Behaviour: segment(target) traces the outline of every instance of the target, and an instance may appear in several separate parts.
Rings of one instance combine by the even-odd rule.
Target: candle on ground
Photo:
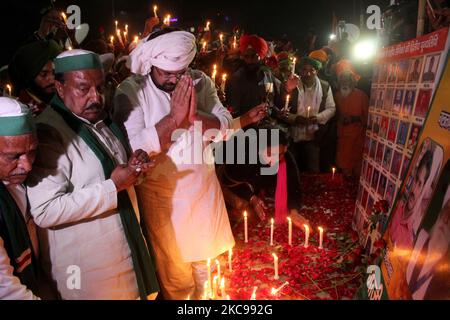
[[[305,232],[305,242],[304,247],[306,248],[308,247],[309,237],[310,230],[308,225],[304,224]]]
[[[274,228],[274,220],[275,219],[271,218],[270,234],[270,245],[273,246],[273,242]]]
[[[288,244],[291,245],[292,245],[292,219],[289,217],[287,217],[288,223]]]
[[[225,278],[222,278],[221,281],[220,286],[220,290],[222,299],[225,298],[226,293],[225,292]]]
[[[256,296],[257,286],[254,286],[252,294],[250,300],[256,300]]]
[[[211,294],[211,298],[214,299],[217,297],[218,293],[218,279],[219,279],[217,275],[215,277],[214,275],[213,282],[213,288]]]
[[[244,211],[244,239],[245,243],[248,243],[248,222],[247,213],[248,212]]]
[[[274,278],[275,280],[279,279],[278,270],[278,258],[276,254],[274,253],[272,253],[274,260]]]
[[[323,247],[323,229],[322,227],[318,227],[319,233],[319,249],[322,249]]]

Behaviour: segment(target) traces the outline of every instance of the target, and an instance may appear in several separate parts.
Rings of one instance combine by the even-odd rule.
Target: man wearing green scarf
[[[94,53],[83,50],[70,50],[59,55],[55,60],[55,84],[57,93],[50,106],[37,119],[37,128],[40,144],[35,166],[28,181],[31,212],[39,229],[44,269],[54,282],[62,299],[143,299],[154,298],[159,289],[155,273],[151,247],[145,241],[139,225],[139,211],[133,186],[153,165],[145,152],[138,150],[127,159],[128,147],[120,130],[105,117],[103,92],[105,79],[99,56]]]
[[[31,300],[40,299],[36,296],[38,293],[36,257],[38,248],[36,231],[27,206],[26,190],[23,183],[31,169],[34,160],[38,142],[32,118],[27,107],[10,98],[0,97],[0,300],[6,299],[11,300]]]

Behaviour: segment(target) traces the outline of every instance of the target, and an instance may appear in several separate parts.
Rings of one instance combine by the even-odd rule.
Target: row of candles
[[[221,86],[220,86],[223,93],[225,91],[225,87],[227,78],[227,74],[225,73],[223,73],[221,79]],[[213,66],[213,71],[211,77],[214,83],[216,83],[216,79],[218,71],[217,70],[217,66],[215,63]]]

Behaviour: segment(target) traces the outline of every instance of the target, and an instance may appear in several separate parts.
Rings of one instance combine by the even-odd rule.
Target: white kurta
[[[20,279],[13,274],[14,270],[10,262],[10,259],[4,247],[3,239],[0,236],[0,300],[34,300],[39,299],[26,287],[20,282]],[[21,185],[8,185],[6,182],[5,185],[13,199],[14,199],[23,216],[27,226],[33,250],[37,253],[38,244],[36,234],[36,230],[27,210],[26,189]]]
[[[41,258],[44,269],[57,284],[57,288],[63,299],[135,299],[139,297],[131,255],[117,206],[117,191],[113,181],[105,179],[101,163],[87,144],[66,125],[61,116],[51,108],[47,108],[38,118],[39,147],[36,161],[28,183],[28,192],[31,209],[35,222],[40,228],[39,232],[41,248]],[[118,163],[126,163],[126,153],[118,140],[102,122],[90,126],[91,131],[99,138],[102,144]],[[75,274],[71,266],[79,267],[81,284],[80,289],[66,284],[71,283],[70,276]]]
[[[209,142],[200,144],[200,150],[204,153],[203,157],[209,161],[198,164],[181,163],[177,160],[180,151],[190,155],[193,150],[194,135],[202,134],[195,131],[193,126],[173,143],[167,153],[162,153],[155,125],[164,117],[170,113],[170,95],[156,87],[150,76],[132,76],[123,82],[117,89],[115,101],[115,120],[123,123],[133,150],[142,149],[151,154],[156,154],[156,167],[142,184],[136,189],[143,203],[143,215],[152,237],[153,245],[156,251],[162,242],[176,242],[181,258],[186,262],[193,262],[215,257],[235,245],[220,186],[216,176],[212,151],[207,148]],[[216,116],[222,125],[220,129],[223,134],[230,126],[232,119],[231,115],[220,103],[212,80],[200,71],[191,71],[197,94],[197,109]]]

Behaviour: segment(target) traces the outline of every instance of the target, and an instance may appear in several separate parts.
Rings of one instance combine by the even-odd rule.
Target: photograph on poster
[[[400,152],[396,151],[394,151],[392,163],[391,167],[391,171],[390,171],[392,175],[398,178],[401,166],[402,160],[402,155]]]
[[[395,63],[390,63],[388,66],[388,77],[387,82],[391,84],[395,83],[396,79],[397,68],[397,64]]]
[[[409,122],[401,121],[400,122],[400,123],[397,136],[397,144],[403,146],[405,146],[409,128],[410,124]]]
[[[362,207],[365,208],[367,203],[368,195],[368,193],[366,189],[364,188],[361,204]]]
[[[367,169],[366,175],[366,179],[365,179],[368,185],[370,185],[371,178],[372,178],[373,171],[373,167],[369,162]]]
[[[421,89],[418,94],[417,102],[415,107],[414,116],[418,117],[425,118],[427,114],[429,108],[432,91],[431,89],[427,90],[428,89]]]
[[[410,64],[410,69],[407,82],[410,83],[416,83],[418,82],[420,78],[423,60],[423,57],[418,57],[420,58],[412,59],[412,61]]]
[[[374,201],[374,199],[371,194],[369,194],[366,210],[366,212],[371,213],[373,209]]]
[[[383,116],[381,122],[379,134],[379,137],[386,139],[389,123],[389,118]]]
[[[376,106],[378,108],[382,108],[384,104],[384,95],[385,91],[384,89],[380,89],[377,91],[377,95]]]
[[[372,176],[371,186],[374,191],[378,190],[377,189],[379,178],[380,173],[379,172],[377,169],[374,169],[373,178]]]
[[[377,192],[382,199],[384,196],[385,191],[387,182],[387,179],[385,175],[384,174],[380,174],[380,178],[378,187]]]
[[[384,168],[385,168],[388,172],[391,164],[392,154],[392,152],[393,151],[390,147],[386,146],[385,152],[383,160],[383,164],[382,164]]]
[[[402,89],[396,89],[395,94],[395,98],[394,98],[392,111],[399,113],[401,109],[403,100],[404,90]]]
[[[401,114],[406,115],[411,115],[415,100],[416,95],[416,91],[414,90],[407,90],[405,94],[405,97],[403,105],[401,112]]]
[[[375,65],[373,69],[372,85],[373,84],[379,83],[378,82],[379,74],[380,66],[381,65]]]
[[[406,81],[409,69],[409,60],[403,60],[399,62],[397,66],[397,83],[405,83],[405,81]]]
[[[407,148],[410,150],[414,149],[417,143],[420,132],[422,127],[421,125],[413,124],[411,128],[410,133],[408,140]]]
[[[364,145],[363,154],[367,155],[369,154],[369,150],[371,142],[371,141],[370,137],[366,136]]]
[[[412,299],[417,300],[446,300],[449,298],[450,286],[450,270],[449,266],[450,256],[450,190],[449,182],[450,178],[450,164],[448,161],[439,181],[437,189],[443,192],[436,192],[430,204],[430,208],[427,212],[414,243],[414,247],[406,269],[406,279]]]
[[[379,134],[380,127],[381,123],[381,116],[375,115],[372,117],[373,121],[373,125],[372,132],[377,135]]]
[[[383,64],[379,66],[379,79],[378,83],[381,84],[382,84],[386,83],[388,72],[388,66],[387,64]]]
[[[401,175],[400,179],[403,180],[406,178],[407,171],[409,166],[410,162],[411,159],[409,157],[405,156],[403,162],[402,168],[401,171]]]
[[[422,77],[422,82],[434,82],[436,75],[437,70],[439,63],[439,56],[441,55],[437,54],[439,55],[432,55],[427,57],[426,60]]]
[[[395,143],[396,136],[398,125],[398,120],[393,118],[390,121],[389,129],[388,134],[388,140],[394,143]]]
[[[396,189],[396,185],[390,180],[388,180],[388,185],[387,183],[386,191],[384,199],[388,202],[389,206],[389,208],[391,208],[393,204]]]
[[[375,159],[376,151],[377,146],[378,144],[377,140],[372,140],[372,143],[370,149],[369,157],[373,159]]]
[[[383,158],[384,151],[385,145],[383,143],[379,143],[377,148],[375,160],[377,163],[381,165]]]
[[[384,101],[383,105],[383,109],[388,111],[392,110],[392,106],[394,97],[394,89],[392,88],[388,88],[385,93]]]
[[[371,89],[369,104],[369,107],[374,107],[378,106],[376,104],[378,90],[376,89]]]
[[[443,149],[437,144],[429,139],[426,139],[422,145],[420,151],[414,160],[410,174],[406,179],[405,190],[399,196],[399,201],[395,209],[389,231],[389,235],[393,245],[399,248],[410,249],[413,247],[414,239],[426,210],[431,200],[431,198],[440,169],[442,165],[443,157]]]

